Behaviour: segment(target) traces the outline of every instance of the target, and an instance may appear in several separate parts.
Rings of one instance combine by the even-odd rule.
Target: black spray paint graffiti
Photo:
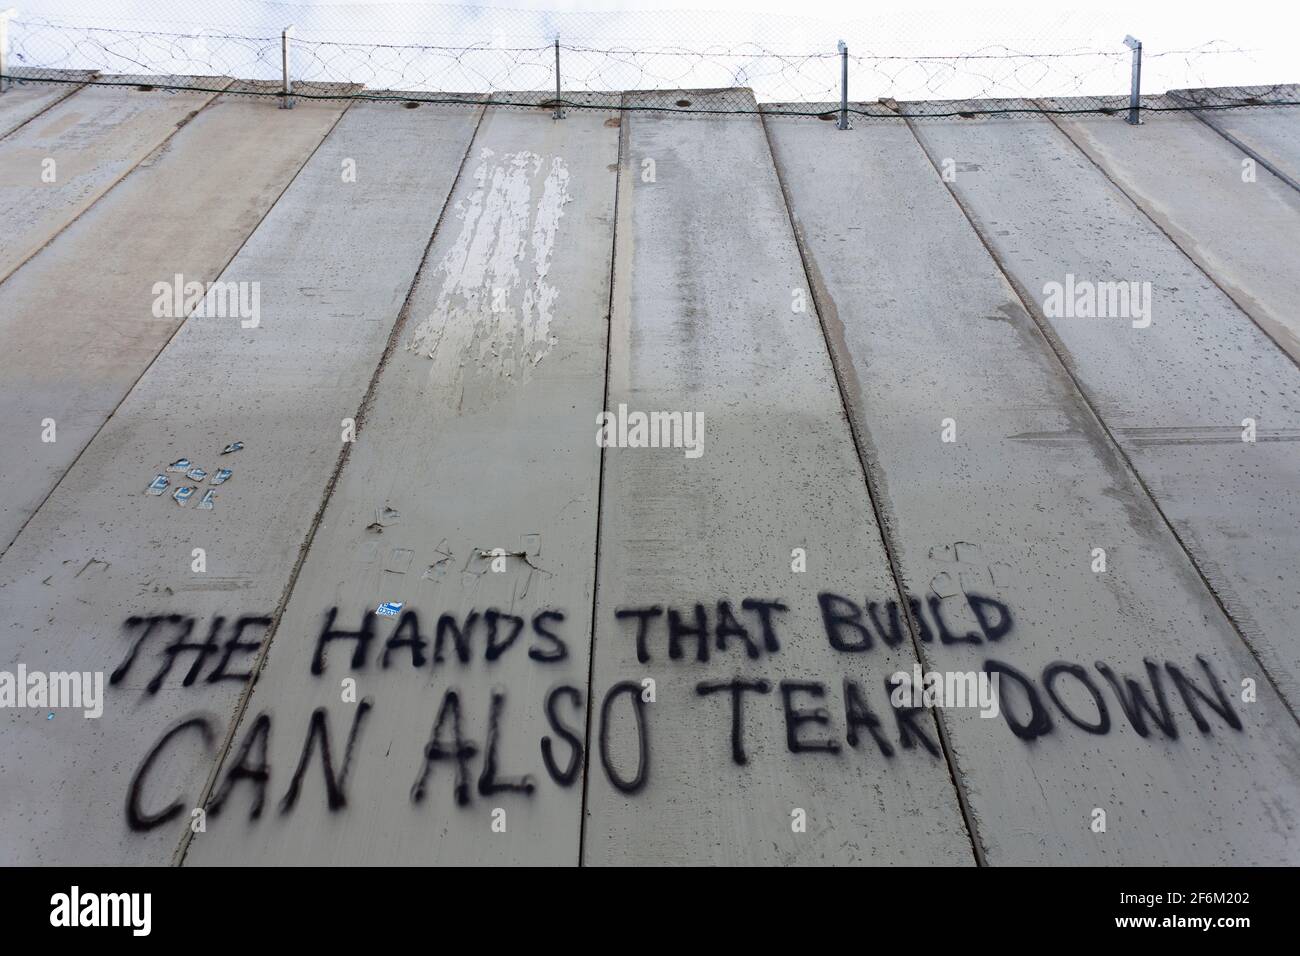
[[[194,617],[176,614],[128,617],[123,628],[134,635],[126,655],[109,677],[110,686],[120,685],[132,670],[143,647],[150,645],[160,662],[143,689],[148,695],[156,694],[170,676],[177,658],[190,657],[190,665],[179,684],[184,687],[195,685],[209,660],[216,661],[205,680],[207,684],[227,680],[246,681],[252,676],[248,670],[231,671],[232,661],[237,655],[243,667],[259,648],[272,619],[266,616],[242,616],[229,623],[229,636],[222,640],[228,619],[216,615],[204,630],[202,640],[194,637],[199,622]],[[490,607],[481,614],[473,609],[462,618],[443,613],[436,621],[432,642],[422,631],[418,612],[406,610],[384,644],[379,666],[386,670],[404,655],[416,669],[431,662],[435,668],[448,662],[448,648],[463,666],[480,653],[488,664],[499,659],[518,641],[525,627],[525,619]],[[315,677],[324,674],[327,649],[337,643],[353,646],[349,669],[363,672],[370,664],[370,650],[376,635],[377,616],[371,611],[362,611],[356,631],[337,627],[338,608],[330,608],[317,638],[310,671]],[[532,643],[526,653],[531,660],[545,664],[561,662],[568,657],[568,648],[553,630],[566,617],[562,611],[542,610],[531,619]],[[482,651],[475,649],[481,639]]]
[[[1116,711],[1139,736],[1178,740],[1179,728],[1169,701],[1172,688],[1200,734],[1212,734],[1211,714],[1236,732],[1244,728],[1209,661],[1198,655],[1200,679],[1171,662],[1144,661],[1145,679],[1119,674],[1108,663],[1051,662],[1036,678],[1001,660],[985,657],[979,668],[1001,680],[1003,720],[1015,737],[1028,743],[1057,731],[1063,722],[1091,735],[1108,735],[1117,725]],[[778,708],[789,754],[839,758],[870,745],[887,761],[911,750],[938,760],[942,753],[925,707],[895,706],[889,675],[876,684],[844,675],[835,704],[833,684],[814,680],[780,680],[738,676],[697,681],[692,695],[703,706],[714,706],[734,765],[748,766],[746,714],[766,697]],[[527,619],[493,608],[437,616],[427,629],[414,609],[405,611],[385,638],[373,610],[360,613],[355,631],[340,625],[339,608],[328,609],[316,637],[309,673],[320,679],[332,665],[349,673],[431,668],[492,667],[508,653],[521,654],[540,666],[567,660],[563,611],[544,609]],[[760,660],[780,653],[793,638],[781,621],[790,608],[781,600],[746,598],[678,608],[655,605],[615,609],[614,618],[630,637],[639,664],[673,667]],[[215,617],[203,628],[193,616],[159,615],[128,618],[129,650],[110,678],[111,686],[123,685],[147,646],[157,660],[142,693],[154,695],[170,678],[183,687],[251,678],[250,664],[272,622],[268,616]],[[997,645],[1014,630],[1011,609],[993,597],[965,596],[975,627],[955,627],[938,599],[876,602],[825,592],[818,595],[822,636],[837,653],[853,655],[907,644],[909,615],[923,645]],[[510,704],[507,689],[494,687],[486,704],[486,733],[481,743],[466,736],[464,694],[454,686],[444,689],[426,742],[414,762],[409,798],[414,806],[425,802],[435,777],[446,773],[454,800],[459,806],[505,794],[532,797],[538,785],[533,773],[506,773],[500,732]],[[642,791],[650,780],[653,727],[663,705],[647,703],[640,679],[618,681],[600,698],[595,731],[600,763],[611,785],[628,795]],[[332,745],[329,714],[323,706],[312,713],[293,774],[278,804],[279,815],[289,814],[299,802],[310,766],[321,764],[325,806],[334,813],[348,807],[347,784],[364,752],[360,739],[375,701],[368,697],[355,705],[345,743]],[[584,691],[563,682],[550,688],[541,702],[548,730],[538,741],[542,767],[553,782],[566,789],[578,782],[586,759]],[[250,787],[249,820],[261,818],[271,785],[272,714],[263,710],[244,725],[206,808],[218,817],[237,787]],[[144,807],[146,786],[155,763],[196,735],[210,754],[223,727],[208,716],[191,716],[169,729],[147,753],[131,783],[125,812],[133,830],[150,830],[178,817],[187,805],[180,796],[157,811]],[[616,752],[610,729],[618,721],[631,722],[630,748]],[[183,674],[174,668],[178,658],[189,662]],[[870,706],[873,693],[880,694],[878,711]]]
[[[896,750],[860,681],[845,676],[842,681],[841,704],[834,717],[827,705],[829,686],[821,681],[771,681],[761,678],[702,681],[694,686],[699,698],[721,697],[726,703],[731,759],[738,767],[749,764],[745,743],[746,701],[776,692],[784,724],[786,750],[793,754],[841,755],[840,732],[851,751],[869,739],[887,761],[899,751],[923,750],[936,760],[942,754],[924,707],[899,707],[890,699],[896,684],[884,677],[881,711],[893,717]],[[1057,730],[1052,707],[1069,723],[1091,734],[1108,735],[1114,726],[1106,699],[1089,670],[1079,663],[1056,661],[1044,668],[1038,682],[1004,661],[985,657],[979,669],[1000,678],[1003,696],[1001,716],[1016,738],[1029,742]],[[1242,724],[1208,659],[1197,655],[1202,683],[1174,663],[1143,659],[1147,680],[1119,675],[1105,661],[1094,664],[1132,730],[1145,739],[1157,731],[1167,740],[1178,740],[1179,734],[1165,680],[1175,689],[1198,732],[1212,734],[1211,712],[1232,730],[1242,732]],[[711,648],[723,652],[737,636],[751,659],[780,650],[771,612],[787,610],[781,603],[744,601],[741,606],[760,614],[761,628],[745,633],[726,602],[719,602],[711,632],[706,606],[697,603],[689,613],[656,605],[618,610],[617,618],[632,622],[637,660],[644,664],[657,660],[651,648],[665,648],[668,661],[708,662]],[[898,602],[866,602],[865,607],[844,596],[824,591],[818,597],[826,640],[836,651],[849,654],[871,651],[878,643],[896,649],[908,639],[907,624]],[[970,594],[964,597],[979,630],[953,628],[936,596],[927,600],[929,621],[919,599],[909,596],[907,604],[922,644],[987,645],[1000,643],[1014,628],[1010,607],[992,598]],[[631,694],[638,685],[623,683],[608,691],[602,711],[601,759],[611,782],[621,791],[632,793],[644,786],[649,758],[647,708],[636,709],[638,775],[630,779],[618,776],[606,751],[606,717],[614,694]],[[1094,713],[1080,713],[1075,702],[1080,692],[1091,699]],[[1075,684],[1075,696],[1062,690]]]
[[[362,723],[373,706],[373,700],[365,697],[357,704],[339,772],[334,771],[334,755],[330,740],[328,716],[325,708],[317,708],[312,714],[298,764],[279,806],[280,814],[290,813],[298,802],[303,780],[315,752],[319,750],[328,806],[331,811],[343,809],[347,804],[345,789]],[[235,785],[246,780],[256,790],[249,817],[254,820],[261,816],[272,771],[268,758],[271,716],[262,712],[253,721],[235,755],[222,784],[205,807],[210,816],[218,816]],[[134,831],[148,831],[179,816],[185,809],[185,801],[177,799],[160,811],[149,813],[142,808],[142,794],[150,769],[172,741],[192,728],[201,734],[206,750],[211,752],[218,728],[210,717],[202,716],[185,719],[166,732],[150,751],[132,779],[128,793],[126,812],[128,825]]]
[[[454,801],[461,806],[471,803],[471,761],[482,753],[482,768],[476,782],[477,793],[486,799],[511,792],[531,797],[537,785],[530,773],[511,777],[503,771],[500,749],[501,722],[506,705],[506,691],[497,687],[490,696],[486,742],[482,748],[463,734],[461,693],[453,688],[444,692],[409,798],[414,805],[425,801],[431,775],[439,765],[452,768]],[[322,706],[312,713],[296,767],[277,809],[282,816],[291,812],[298,803],[309,768],[315,762],[321,763],[327,809],[333,813],[348,807],[347,788],[368,713],[374,708],[374,699],[366,697],[357,704],[340,761],[332,744],[328,711]],[[274,771],[269,758],[273,716],[264,710],[252,719],[225,764],[220,783],[205,807],[209,817],[219,817],[233,791],[243,783],[253,788],[248,820],[261,818]],[[161,810],[147,811],[144,796],[153,765],[190,730],[200,735],[207,753],[211,755],[220,726],[209,716],[188,717],[164,733],[147,754],[130,783],[126,808],[127,823],[133,831],[148,831],[180,816],[187,804],[179,796]],[[549,735],[540,738],[542,761],[550,777],[562,787],[571,787],[579,777],[584,747],[578,730],[583,695],[578,688],[562,684],[548,692],[544,704],[550,729],[570,750],[563,768],[555,758],[556,745]],[[566,697],[576,712],[571,724],[561,716],[558,703]]]
[[[132,616],[124,624],[125,630],[136,634],[125,657],[110,675],[109,682],[112,687],[122,683],[132,669],[141,648],[154,638],[165,641],[160,650],[161,663],[145,686],[145,693],[156,694],[168,677],[177,658],[183,655],[194,655],[191,665],[180,682],[183,687],[191,687],[197,680],[209,658],[220,655],[205,682],[214,683],[227,680],[246,681],[253,675],[248,671],[230,671],[232,660],[237,654],[242,658],[256,653],[273,619],[266,616],[242,616],[231,622],[229,637],[223,643],[220,638],[228,620],[222,616],[213,617],[202,640],[192,639],[198,621],[193,617],[170,614],[144,617]],[[255,640],[244,637],[246,631],[255,631]]]

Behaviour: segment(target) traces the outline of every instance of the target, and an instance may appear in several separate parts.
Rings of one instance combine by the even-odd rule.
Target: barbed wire
[[[775,113],[825,117],[839,108],[841,55],[832,50],[797,53],[756,42],[600,46],[556,37],[529,45],[513,32],[496,29],[491,39],[458,39],[453,31],[427,35],[441,42],[410,43],[366,42],[294,36],[289,46],[293,96],[305,99],[403,99],[426,102],[555,107],[559,56],[559,107],[714,113]],[[1126,108],[1130,53],[1126,50],[1065,49],[1051,52],[1031,51],[1000,44],[954,55],[878,53],[851,48],[848,54],[850,113],[863,117],[1003,115],[1034,112],[1113,113]],[[186,33],[74,24],[58,20],[31,18],[11,20],[8,77],[21,83],[84,81],[99,85],[148,82],[158,88],[210,88],[248,95],[276,96],[283,67],[281,37],[207,29]],[[1295,86],[1221,88],[1197,97],[1146,97],[1142,107],[1153,111],[1299,105]],[[1164,60],[1180,78],[1195,77],[1201,60],[1252,53],[1217,41],[1185,49],[1144,52],[1144,76],[1159,78]],[[217,79],[245,81],[232,88]]]

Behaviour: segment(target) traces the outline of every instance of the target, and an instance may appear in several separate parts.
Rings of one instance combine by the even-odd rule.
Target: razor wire
[[[637,43],[594,45],[561,37],[526,36],[521,29],[493,29],[479,39],[452,28],[422,34],[439,42],[393,43],[294,34],[289,63],[294,97],[305,99],[398,99],[426,102],[716,113],[773,113],[828,117],[839,108],[841,55],[833,50],[793,52],[776,42]],[[953,55],[882,54],[849,45],[850,113],[864,117],[968,116],[1035,112],[1114,113],[1126,109],[1130,53],[1126,50],[1069,49],[1046,52],[998,45]],[[208,88],[249,95],[280,96],[282,36],[203,29],[181,32],[77,24],[41,18],[12,19],[7,77],[16,82],[86,82],[99,85],[132,84],[163,88]],[[1213,109],[1298,104],[1296,86],[1251,86],[1146,98],[1143,110]],[[1219,41],[1186,49],[1145,52],[1144,67],[1147,88],[1159,88],[1161,74],[1194,77],[1206,61],[1250,54]]]

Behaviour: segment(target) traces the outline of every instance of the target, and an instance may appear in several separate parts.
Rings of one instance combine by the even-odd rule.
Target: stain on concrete
[[[430,377],[453,407],[463,407],[468,393],[472,404],[489,402],[513,383],[523,382],[558,341],[550,329],[559,292],[547,279],[564,206],[570,201],[568,165],[560,156],[545,157],[529,150],[498,154],[487,148],[480,150],[473,194],[455,208],[462,227],[453,246],[437,267],[444,280],[434,310],[416,326],[406,348],[433,361]]]

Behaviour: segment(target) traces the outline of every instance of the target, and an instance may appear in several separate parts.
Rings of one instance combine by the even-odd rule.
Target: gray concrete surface
[[[1193,261],[1200,265],[1267,334],[1300,363],[1300,272],[1294,268],[1295,255],[1277,254],[1300,236],[1300,193],[1264,169],[1257,169],[1253,180],[1248,180],[1242,152],[1197,118],[1182,112],[1147,112],[1139,128],[1107,116],[1057,116],[1055,121],[1071,140],[1105,171]]]
[[[1300,188],[1300,106],[1267,106],[1256,109],[1203,109],[1192,113],[1243,151],[1243,155],[1255,158],[1296,188]],[[1288,84],[1275,87],[1255,89],[1262,101],[1300,102],[1300,84]],[[1197,95],[1193,91],[1191,96],[1179,95],[1178,99],[1191,104],[1215,100],[1213,96]]]
[[[154,310],[160,296],[171,304],[169,291],[155,292],[155,285],[214,281],[339,117],[345,104],[316,101],[282,112],[273,101],[222,96],[134,168],[121,183],[62,232],[0,288],[0,400],[7,413],[0,421],[0,442],[8,460],[0,476],[0,554],[5,549],[184,320],[184,309]],[[41,423],[54,421],[53,442]]]
[[[175,800],[180,821],[196,804],[246,681],[219,675],[247,673],[270,616],[276,611],[342,449],[342,420],[355,417],[459,167],[476,119],[471,109],[354,104],[223,273],[222,280],[261,283],[260,326],[244,330],[238,317],[187,321],[0,561],[5,668],[118,672],[99,720],[8,709],[0,733],[0,772],[8,782],[0,798],[4,863],[167,863],[176,849],[178,820],[152,820]],[[235,472],[208,511],[145,493],[152,478],[181,456],[211,472],[226,464]],[[178,638],[200,643],[211,635],[220,652],[167,652]],[[157,761],[147,757],[172,728],[188,720],[203,720],[167,740]],[[140,830],[131,826],[126,807],[138,796]],[[355,183],[342,180],[345,160],[355,161]],[[195,548],[204,550],[205,571],[194,572]],[[221,457],[221,449],[239,439],[244,450]],[[164,616],[151,633],[141,618]]]
[[[55,143],[72,159],[77,187],[4,180],[4,208],[17,212],[0,299],[0,484],[4,507],[31,513],[0,565],[0,863],[919,863],[1300,863],[1300,726],[1297,722],[1297,371],[1294,363],[1067,135],[1045,117],[903,123],[859,117],[848,134],[816,119],[571,110],[556,122],[541,93],[514,93],[515,109],[362,103],[318,106],[138,92],[132,87],[77,91],[0,140],[0,161],[23,173]],[[1172,159],[1207,189],[1204,209],[1169,200],[1200,243],[1244,271],[1244,248],[1271,256],[1269,274],[1236,276],[1237,289],[1283,304],[1296,269],[1286,238],[1288,201],[1226,237],[1193,232],[1230,220],[1231,189],[1208,174],[1227,143],[1154,121],[1134,132],[1206,152]],[[999,714],[895,706],[888,680],[915,665],[1003,679]],[[1065,280],[1151,282],[1152,323],[1048,315],[1044,287]],[[17,669],[100,672],[107,683],[102,718],[4,699]],[[153,285],[178,270],[235,284],[216,315],[155,319]],[[600,411],[678,415],[665,447],[597,443]],[[1121,157],[1153,148],[1103,129],[1093,153],[1147,207],[1164,200],[1171,178],[1126,179]],[[145,488],[178,458],[234,477],[182,506]],[[41,405],[58,411],[57,447],[40,444]],[[675,94],[705,107],[732,92]],[[1240,441],[1245,417],[1257,419],[1258,441]]]
[[[0,96],[0,140],[10,134],[57,103],[77,92],[82,86],[78,83],[35,83],[16,80]],[[83,72],[67,72],[64,77],[70,80],[80,77],[89,78],[94,74]]]
[[[1300,527],[1291,504],[1300,490],[1300,371],[1184,254],[1045,118],[1008,121],[915,122],[915,130],[937,165],[949,156],[958,162],[952,187],[984,237],[1052,334],[1096,409],[1122,447],[1216,593],[1295,709],[1300,703],[1300,646],[1295,639],[1296,596],[1300,593]],[[1068,274],[1082,281],[1150,282],[1151,323],[1141,329],[1125,318],[1047,317],[1043,312],[1047,283],[1064,283]],[[1077,442],[1075,434],[1039,429],[1025,432],[1024,442]],[[1256,443],[1242,442],[1244,420],[1257,422]],[[1295,260],[1282,256],[1275,268],[1295,271]],[[1208,143],[1210,155],[1221,156],[1218,143]]]
[[[186,864],[299,862],[341,864],[378,860],[400,864],[575,864],[578,856],[582,800],[581,763],[551,722],[552,718],[581,738],[587,694],[600,455],[592,434],[602,408],[619,130],[610,113],[582,111],[557,124],[548,111],[493,108],[486,113],[412,297],[396,348],[382,368],[364,423],[322,517],[237,737],[240,742],[269,714],[273,796],[286,791],[316,707],[327,713],[336,762],[355,720],[359,722],[344,806],[329,807],[318,767],[312,766],[300,802],[289,815],[249,819],[256,790],[245,783],[222,793],[240,746],[224,766],[211,805],[220,806],[219,820],[191,841]],[[311,668],[325,617],[334,608],[337,629],[353,631],[369,622],[376,637],[361,661],[353,661],[354,641],[329,642],[319,676]],[[413,797],[432,740],[454,750],[451,714],[458,712],[462,736],[478,751],[461,770],[454,758],[432,759],[418,799]],[[468,660],[462,660],[447,629],[453,623],[468,634]],[[385,618],[374,613],[383,602],[402,602],[402,615]],[[343,702],[341,688],[347,678],[357,682],[356,702]],[[422,647],[384,645],[419,635]]]
[[[1300,107],[1272,107],[1256,112],[1237,111],[1203,112],[1198,115],[1210,126],[1229,139],[1230,144],[1245,146],[1248,155],[1252,155],[1263,161],[1294,188],[1300,188]]]
[[[905,123],[884,119],[835,136],[797,120],[769,119],[778,167],[788,188],[849,402],[907,590],[923,598],[931,640],[923,643],[926,667],[961,672],[1010,667],[1026,677],[1040,703],[1032,710],[1026,689],[1002,675],[1002,717],[985,720],[972,708],[943,710],[983,850],[989,863],[1138,865],[1156,858],[1173,862],[1294,862],[1300,855],[1300,832],[1280,809],[1300,798],[1294,767],[1300,752],[1300,729],[1266,682],[1255,705],[1238,705],[1240,730],[1207,710],[1207,731],[1198,731],[1167,670],[1170,664],[1212,694],[1215,684],[1233,698],[1243,675],[1262,680],[1257,666],[1073,385],[970,225]],[[1137,733],[1105,678],[1105,670],[1149,684],[1145,660],[1155,660],[1170,700],[1170,732]],[[1049,696],[1047,669],[1061,661],[1097,688],[1099,706],[1075,675],[1056,679],[1065,704],[1092,732],[1075,727]],[[981,626],[969,596],[994,597],[1009,608],[1009,629]],[[1107,572],[1093,573],[1093,547],[1107,551]],[[1069,442],[1024,441],[1034,434],[1069,435]],[[1092,830],[1094,809],[1106,811],[1106,832]],[[1020,191],[1033,187],[1022,178],[1006,177]],[[1202,656],[1216,676],[1201,673]]]
[[[72,96],[62,99],[0,141],[0,220],[6,224],[0,235],[0,282],[84,211],[211,100],[213,93],[187,90],[139,90],[129,87],[85,87]]]
[[[909,644],[865,657],[833,649],[823,628],[818,593],[886,602],[895,592],[827,352],[813,309],[792,311],[809,292],[761,123],[755,115],[698,118],[628,113],[619,206],[608,407],[702,415],[703,454],[690,459],[681,448],[607,447],[602,498],[585,862],[631,864],[974,863],[974,859],[944,758],[917,745],[904,749],[883,687],[886,675],[915,661]],[[846,725],[846,680],[878,719],[887,757],[864,726]],[[743,766],[733,743],[732,691],[700,691],[739,678],[756,686],[743,694],[740,731]],[[764,641],[761,610],[743,607],[747,600],[779,602],[789,610],[770,612],[776,645]],[[682,627],[696,627],[698,606],[708,629],[704,636],[681,636],[677,655],[671,647],[669,615]],[[617,613],[660,608],[647,622],[646,660],[638,660],[638,620]],[[645,680],[654,680],[655,703],[641,703]],[[806,552],[806,571],[794,571],[794,549]],[[933,740],[934,722],[923,713],[917,724]],[[638,741],[636,711],[644,722],[644,744]],[[793,753],[787,734],[792,721],[798,736]],[[734,623],[718,610],[727,601]],[[742,639],[724,626],[744,628]]]

